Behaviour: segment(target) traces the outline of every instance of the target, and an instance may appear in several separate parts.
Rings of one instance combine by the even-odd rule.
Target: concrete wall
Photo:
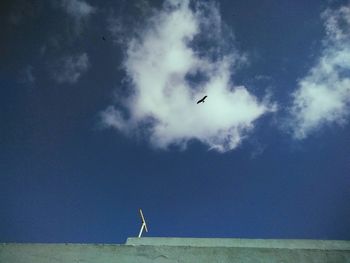
[[[350,241],[323,241],[301,240],[258,240],[236,239],[197,239],[175,238],[130,238],[125,245],[83,244],[0,244],[0,263],[42,263],[51,262],[64,263],[68,262],[81,263],[95,263],[100,262],[107,263],[111,262],[132,263],[164,262],[168,263],[173,262],[184,262],[213,263],[218,262],[257,263],[255,262],[270,263],[301,263],[312,262],[323,263],[327,262],[332,263],[350,263]]]

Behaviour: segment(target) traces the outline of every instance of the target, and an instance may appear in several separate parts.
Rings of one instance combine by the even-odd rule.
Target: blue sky
[[[151,231],[144,236],[338,239],[350,240],[350,125],[350,1],[175,1],[114,1],[54,0],[39,4],[26,0],[17,0],[1,3],[0,84],[1,125],[0,134],[0,242],[52,242],[123,243],[127,237],[137,236],[140,225],[138,209],[143,209]],[[204,104],[195,104],[204,95],[208,96]]]

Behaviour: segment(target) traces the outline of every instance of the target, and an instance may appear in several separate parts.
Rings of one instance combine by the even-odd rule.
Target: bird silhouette
[[[197,100],[197,104],[202,103],[204,103],[206,98],[208,97],[206,96],[203,97],[203,98],[198,101]]]

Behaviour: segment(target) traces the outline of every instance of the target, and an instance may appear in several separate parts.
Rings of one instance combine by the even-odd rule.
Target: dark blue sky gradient
[[[89,3],[102,10],[94,15],[78,37],[70,39],[65,31],[66,23],[58,9],[48,4],[35,8],[32,15],[24,13],[23,23],[15,26],[7,22],[5,15],[1,15],[4,28],[1,38],[6,40],[0,45],[0,121],[0,242],[52,242],[123,243],[126,238],[137,235],[140,227],[138,208],[143,208],[150,230],[147,236],[270,238],[350,239],[350,126],[328,126],[302,141],[297,141],[279,129],[276,123],[286,115],[291,92],[295,89],[297,79],[304,76],[321,51],[321,41],[324,34],[320,14],[327,6],[324,1],[221,1],[220,8],[223,21],[234,31],[236,45],[241,52],[248,52],[251,63],[234,73],[234,80],[258,96],[263,95],[266,90],[272,90],[273,98],[281,105],[278,115],[268,115],[258,120],[254,132],[236,149],[223,155],[209,150],[196,141],[191,142],[187,150],[154,150],[143,138],[135,139],[129,138],[116,131],[100,128],[98,114],[113,102],[113,92],[126,89],[121,84],[125,74],[121,69],[122,50],[110,41],[101,41],[101,35],[109,37],[105,22],[109,9],[133,15],[133,3],[109,1]],[[89,55],[91,68],[75,85],[56,84],[49,76],[50,65],[58,56],[84,50]],[[43,42],[55,34],[63,38],[60,48],[49,50],[44,59],[38,55]],[[35,83],[22,83],[20,74],[29,63],[33,68]],[[2,6],[1,12],[8,15],[19,5],[27,1],[13,1]],[[254,79],[259,75],[269,76],[266,81]]]

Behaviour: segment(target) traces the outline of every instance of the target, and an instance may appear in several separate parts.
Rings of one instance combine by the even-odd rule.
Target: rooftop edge
[[[328,250],[350,250],[350,241],[334,240],[320,240],[286,239],[249,239],[227,238],[192,238],[160,237],[146,237],[136,238],[132,237],[127,239],[125,245],[136,246],[177,246],[200,247],[226,247],[249,248],[262,248],[285,249],[305,249]]]

